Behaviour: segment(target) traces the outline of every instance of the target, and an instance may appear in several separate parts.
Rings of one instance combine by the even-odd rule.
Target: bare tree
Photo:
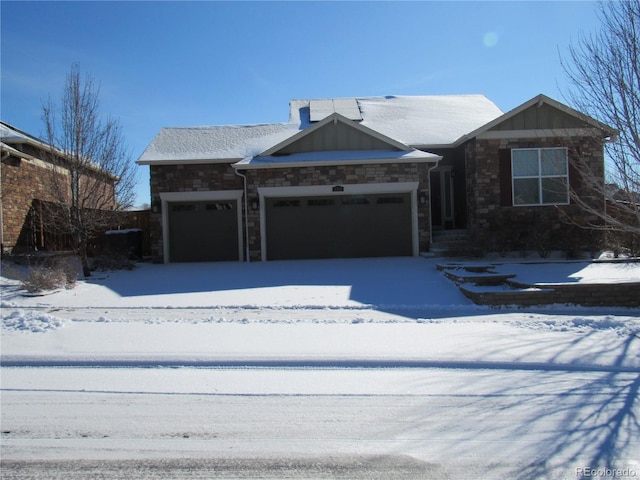
[[[640,2],[636,0],[600,2],[598,12],[601,23],[598,33],[582,36],[569,47],[568,59],[560,61],[572,85],[568,99],[576,109],[617,130],[617,134],[605,146],[607,165],[606,182],[602,182],[602,174],[588,170],[586,160],[579,171],[583,181],[590,183],[589,187],[603,196],[605,209],[593,209],[576,194],[571,198],[599,220],[599,228],[625,232],[637,237],[640,233],[640,56],[639,48],[640,18]]]
[[[136,179],[136,173],[124,143],[121,128],[118,121],[110,117],[102,120],[99,109],[99,90],[90,75],[82,77],[78,66],[74,65],[67,77],[59,102],[55,103],[50,99],[43,107],[43,119],[45,124],[51,165],[48,186],[53,202],[48,202],[45,217],[49,227],[69,237],[82,262],[84,275],[90,276],[87,254],[88,241],[97,234],[113,224],[113,212],[131,207],[133,203]]]

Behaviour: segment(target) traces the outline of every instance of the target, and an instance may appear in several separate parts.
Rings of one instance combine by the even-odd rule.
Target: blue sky
[[[1,119],[38,137],[44,132],[41,116],[42,104],[49,96],[57,100],[72,64],[78,63],[83,73],[90,73],[100,86],[101,111],[119,119],[134,162],[159,130],[166,126],[181,126],[285,122],[288,118],[288,103],[290,99],[385,95],[484,94],[506,112],[540,93],[564,102],[569,86],[559,62],[571,41],[598,29],[597,3],[582,1],[530,1],[294,2],[154,2],[18,2],[0,1],[1,27]],[[140,167],[139,204],[149,202],[148,167]]]

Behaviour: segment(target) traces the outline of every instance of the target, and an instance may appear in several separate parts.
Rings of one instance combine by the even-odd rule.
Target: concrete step
[[[432,241],[430,250],[436,257],[459,256],[473,256],[474,249],[471,244],[469,235],[467,230],[460,229],[456,230],[442,230],[433,232]]]

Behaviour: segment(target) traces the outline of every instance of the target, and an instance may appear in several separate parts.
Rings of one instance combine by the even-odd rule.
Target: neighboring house
[[[3,253],[42,250],[55,251],[69,248],[69,240],[63,235],[56,233],[45,217],[48,206],[54,205],[59,200],[53,193],[51,183],[52,171],[69,186],[69,199],[72,193],[71,173],[64,167],[64,153],[57,150],[52,151],[47,143],[4,122],[0,122],[1,154],[1,189],[0,193],[1,239]],[[95,174],[86,175],[78,181],[79,188],[100,182],[99,187],[104,194],[101,209],[115,208],[114,184],[116,177],[96,169]],[[63,161],[55,164],[51,160],[53,154]]]
[[[447,96],[397,96],[291,101],[289,123],[162,129],[137,161],[150,166],[152,255],[159,262],[390,256],[415,256],[430,249],[434,232],[451,229],[465,229],[474,246],[485,251],[517,245],[511,240],[553,232],[548,241],[559,241],[570,228],[565,217],[580,221],[581,214],[571,202],[570,189],[590,197],[594,192],[583,191],[576,165],[585,161],[603,177],[603,143],[615,133],[608,127],[541,94],[506,114],[483,95],[455,95]],[[593,238],[590,231],[576,233],[585,241]]]

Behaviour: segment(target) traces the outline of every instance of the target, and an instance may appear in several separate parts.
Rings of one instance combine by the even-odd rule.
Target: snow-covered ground
[[[471,304],[436,268],[436,260],[420,258],[154,265],[141,263],[134,271],[99,273],[71,289],[25,297],[18,282],[2,277],[2,426],[2,457],[5,467],[11,462],[71,460],[281,458],[341,464],[346,459],[389,458],[391,468],[407,456],[432,467],[442,478],[574,478],[589,468],[623,469],[607,473],[640,477],[640,309],[591,309],[565,305],[523,309],[492,309]],[[539,283],[640,281],[640,263],[566,263],[502,265],[498,268]]]

